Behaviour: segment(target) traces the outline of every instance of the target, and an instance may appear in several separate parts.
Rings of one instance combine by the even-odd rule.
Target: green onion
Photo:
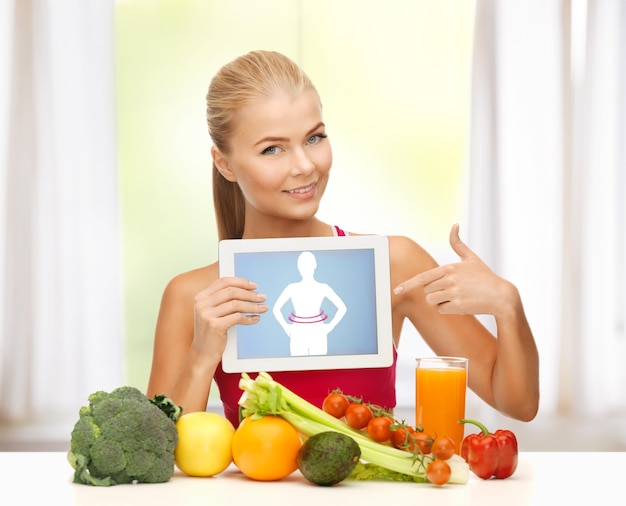
[[[351,477],[355,479],[387,479],[401,481],[408,481],[407,477],[416,482],[427,482],[426,469],[433,457],[419,452],[411,452],[373,441],[363,432],[352,428],[347,424],[308,402],[275,380],[267,372],[260,372],[254,381],[247,373],[242,373],[239,386],[243,393],[239,401],[242,416],[258,418],[268,415],[281,416],[303,434],[309,437],[320,432],[335,431],[349,435],[356,441],[361,450],[361,458],[366,462],[356,468]],[[453,472],[449,483],[466,484],[469,478],[469,467],[463,458],[455,454],[448,462]]]

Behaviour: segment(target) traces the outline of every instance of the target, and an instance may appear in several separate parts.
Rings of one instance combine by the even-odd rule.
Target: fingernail
[[[394,289],[394,294],[401,294],[399,293],[403,292],[404,288],[402,285],[400,285]]]
[[[258,300],[266,300],[267,296],[266,295],[261,293],[257,293],[256,296]]]

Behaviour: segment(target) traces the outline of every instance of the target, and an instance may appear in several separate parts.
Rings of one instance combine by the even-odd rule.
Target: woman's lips
[[[314,195],[317,182],[314,182],[307,186],[300,187],[290,190],[285,190],[285,192],[297,198],[309,198]]]

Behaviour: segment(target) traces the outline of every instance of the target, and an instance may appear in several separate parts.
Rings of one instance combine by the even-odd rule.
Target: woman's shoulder
[[[426,249],[413,239],[407,236],[399,235],[390,235],[386,237],[388,238],[389,242],[390,251],[394,251],[398,253],[407,253],[405,252],[422,254],[430,257]]]
[[[400,277],[408,278],[419,273],[437,266],[436,260],[431,256],[429,252],[418,243],[407,236],[395,235],[393,236],[388,236],[389,242],[390,265],[392,272],[397,272]]]
[[[432,260],[430,255],[422,246],[412,239],[406,236],[398,235],[386,235],[389,243],[390,254],[403,256],[407,254],[416,255]],[[377,235],[375,234],[363,233],[351,232],[353,231],[345,233],[350,236],[366,236]]]
[[[176,297],[193,297],[208,286],[219,277],[218,262],[215,263],[181,273],[173,277],[168,283],[165,289],[165,295],[170,294]]]
[[[389,242],[389,258],[391,283],[394,287],[403,282],[421,273],[437,266],[436,260],[419,244],[411,238],[404,236],[396,235],[394,236],[388,236]],[[411,293],[417,294],[420,291],[415,291]]]
[[[408,254],[417,255],[428,261],[434,261],[429,252],[416,241],[409,237],[401,235],[391,235],[387,236],[389,241],[390,253],[395,254],[404,255]]]
[[[435,260],[426,249],[414,240],[406,236],[398,235],[388,235],[390,263],[392,271],[403,271],[407,275],[406,273],[411,271],[422,272],[438,265]],[[350,232],[346,235],[353,236],[360,236],[375,235],[364,233]]]

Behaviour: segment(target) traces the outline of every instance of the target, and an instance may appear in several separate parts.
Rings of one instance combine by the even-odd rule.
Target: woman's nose
[[[310,173],[315,170],[315,164],[311,158],[309,157],[304,149],[299,149],[294,152],[294,155],[292,161],[292,174],[306,174]]]

